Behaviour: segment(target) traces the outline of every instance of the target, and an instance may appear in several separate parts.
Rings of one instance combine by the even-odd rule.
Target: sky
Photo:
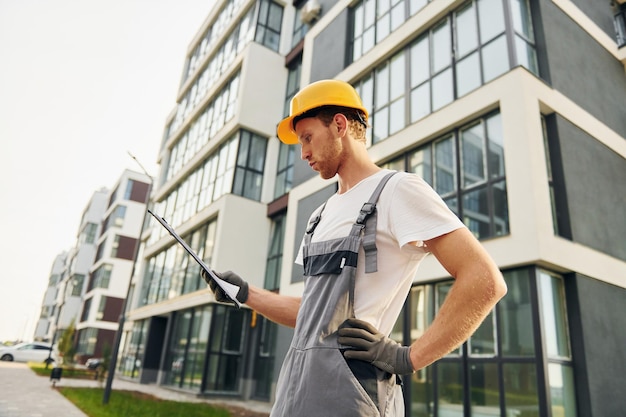
[[[111,189],[125,169],[142,170],[129,154],[134,155],[148,173],[154,176],[158,174],[157,155],[167,116],[174,109],[186,53],[190,43],[209,13],[214,0],[0,0],[0,335],[0,341],[32,340],[53,263],[57,255],[74,247],[82,214],[94,192],[104,187]]]

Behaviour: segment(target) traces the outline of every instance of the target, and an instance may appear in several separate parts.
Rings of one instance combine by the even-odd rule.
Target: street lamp
[[[124,327],[126,316],[126,312],[132,287],[132,281],[135,274],[141,242],[147,215],[147,210],[144,210],[139,236],[136,244],[132,268],[128,284],[127,292],[122,307],[119,320],[119,324],[112,350],[102,402],[104,405],[108,404],[111,392],[112,383],[117,365],[117,359]],[[143,172],[149,179],[146,202],[146,207],[149,203],[153,182],[152,178],[147,172],[141,163],[137,160],[135,156],[128,152],[131,157],[139,166]]]

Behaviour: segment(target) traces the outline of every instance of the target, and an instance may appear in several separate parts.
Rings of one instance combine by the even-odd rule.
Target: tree
[[[75,349],[74,346],[74,338],[76,329],[75,326],[75,321],[73,318],[68,327],[63,332],[59,341],[58,346],[59,356],[63,357],[62,363],[73,364],[74,362]]]

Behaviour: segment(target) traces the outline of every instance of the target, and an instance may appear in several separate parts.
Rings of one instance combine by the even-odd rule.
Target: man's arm
[[[421,337],[411,344],[410,357],[414,370],[418,370],[427,366],[449,353],[468,339],[475,331],[497,303],[508,291],[501,273],[494,261],[468,229],[462,228],[425,242],[428,248],[455,280],[452,287],[432,324]]]
[[[251,308],[270,320],[289,327],[295,327],[297,316],[301,301],[301,297],[295,297],[282,295],[252,286],[250,286],[248,297],[246,304]]]

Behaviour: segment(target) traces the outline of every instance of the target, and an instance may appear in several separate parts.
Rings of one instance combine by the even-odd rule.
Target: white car
[[[28,343],[21,343],[11,346],[0,346],[0,360],[5,361],[28,362],[38,362],[40,363],[53,362],[57,359],[53,350],[51,353],[51,345],[46,343],[38,342],[32,342]]]

